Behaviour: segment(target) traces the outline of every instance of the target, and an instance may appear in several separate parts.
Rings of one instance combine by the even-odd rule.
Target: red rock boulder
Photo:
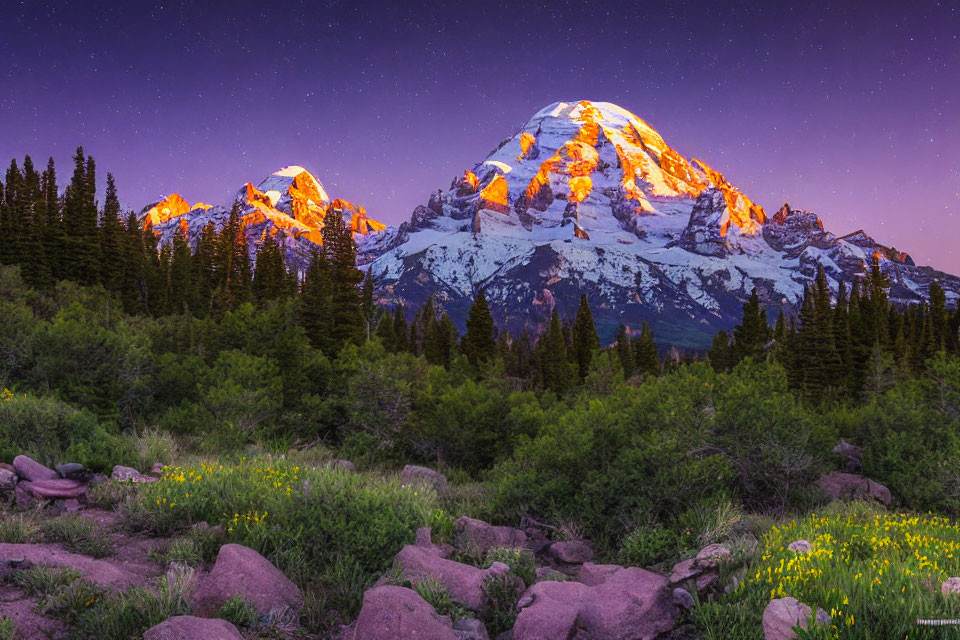
[[[210,572],[199,579],[197,588],[190,601],[194,612],[200,615],[215,615],[226,601],[239,595],[254,606],[258,616],[280,615],[291,609],[298,609],[302,604],[302,596],[298,587],[264,557],[252,549],[238,544],[226,544],[221,547],[214,565]]]

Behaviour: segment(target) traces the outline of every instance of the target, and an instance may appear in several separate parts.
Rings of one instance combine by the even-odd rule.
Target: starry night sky
[[[831,231],[844,234],[862,227],[879,241],[910,252],[919,263],[960,272],[960,2],[798,2],[793,10],[765,0],[733,2],[418,2],[280,1],[60,2],[0,0],[0,162],[30,153],[39,164],[54,155],[62,183],[69,176],[71,151],[79,144],[96,158],[99,172],[114,172],[124,205],[135,210],[175,190],[191,202],[226,203],[246,180],[256,183],[281,166],[299,163],[314,172],[331,195],[364,204],[373,218],[397,224],[431,193],[483,158],[543,106],[558,100],[614,101],[647,121],[683,156],[702,158],[772,213],[783,201],[818,212]]]

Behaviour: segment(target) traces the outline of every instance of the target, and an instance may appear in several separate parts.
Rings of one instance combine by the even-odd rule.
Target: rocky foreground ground
[[[512,609],[517,617],[511,629],[496,635],[497,640],[642,640],[696,637],[684,613],[700,600],[736,588],[744,575],[726,569],[732,550],[724,544],[711,544],[664,572],[594,562],[592,546],[584,540],[553,540],[551,528],[534,521],[524,528],[497,526],[464,516],[456,520],[454,544],[436,544],[429,527],[419,529],[414,540],[395,555],[392,568],[364,594],[359,617],[339,630],[339,640],[490,640],[482,619],[492,606]],[[20,455],[10,465],[0,464],[0,488],[17,509],[43,519],[81,518],[93,524],[109,541],[109,553],[75,553],[59,542],[0,543],[0,614],[14,621],[19,639],[69,638],[70,624],[39,607],[39,598],[17,587],[16,574],[38,566],[73,570],[105,591],[121,591],[136,587],[154,589],[165,580],[168,587],[185,578],[182,568],[167,562],[168,539],[137,536],[122,526],[120,514],[89,504],[90,487],[98,483],[142,484],[157,481],[164,465],[158,464],[146,474],[127,467],[115,467],[110,478],[92,474],[77,464],[51,469]],[[257,551],[238,544],[222,544],[213,563],[190,575],[190,584],[184,588],[191,615],[173,616],[142,633],[145,640],[225,640],[245,637],[234,624],[217,617],[226,603],[242,599],[271,630],[271,637],[305,637],[297,622],[304,599],[298,587]],[[811,620],[828,624],[829,615],[790,598],[776,598],[769,602],[763,614],[763,633],[768,640],[797,638],[796,627],[806,627]],[[885,487],[853,473],[832,472],[818,481],[824,492],[833,497],[873,498],[886,503],[891,499]],[[461,560],[468,557],[489,557],[490,550],[505,550],[531,559],[525,580],[512,566],[495,561],[482,568]],[[428,468],[407,466],[400,477],[403,482],[428,484],[440,493],[446,490],[446,477]],[[457,607],[455,615],[443,615],[413,586],[436,585]],[[850,457],[852,471],[858,452],[842,442],[837,453]],[[797,554],[810,553],[810,543],[799,539],[789,546]],[[354,471],[351,463],[337,459],[329,465],[348,473]]]

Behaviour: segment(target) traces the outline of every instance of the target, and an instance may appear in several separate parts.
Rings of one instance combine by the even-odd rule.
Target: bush
[[[444,585],[434,578],[427,578],[413,584],[413,589],[441,615],[449,615],[454,622],[460,619],[472,617],[471,611],[454,601],[451,595]]]
[[[632,566],[647,567],[658,563],[676,554],[678,550],[676,533],[661,526],[662,525],[642,525],[637,527],[623,539],[618,554],[618,562],[626,566]]]
[[[17,629],[15,621],[6,616],[0,616],[0,640],[16,640],[16,633]]]
[[[79,516],[70,515],[43,521],[38,527],[45,541],[60,542],[69,551],[97,558],[107,557],[112,554],[112,549],[109,541],[103,534],[95,523]]]
[[[526,549],[510,548],[492,548],[486,552],[483,568],[488,568],[495,562],[500,562],[510,567],[512,573],[522,580],[526,586],[530,586],[536,578],[536,564],[532,552]]]
[[[0,459],[9,460],[20,454],[25,454],[44,464],[55,465],[67,461],[79,462],[96,471],[107,471],[117,464],[129,463],[131,457],[122,440],[108,431],[91,412],[78,409],[52,397],[23,394],[13,394],[0,403]]]
[[[242,629],[251,629],[257,626],[258,618],[255,607],[241,596],[234,596],[226,601],[221,607],[217,616],[218,617],[227,621]]]
[[[131,525],[165,535],[200,521],[223,524],[226,541],[243,544],[261,552],[301,585],[316,581],[337,590],[344,584],[352,585],[345,606],[356,606],[363,589],[386,568],[403,545],[412,541],[417,528],[431,521],[439,507],[435,493],[422,487],[403,487],[395,480],[367,474],[349,474],[323,468],[305,468],[291,460],[261,456],[229,465],[205,463],[189,468],[169,467],[159,482],[142,486],[136,501],[127,505],[126,514]]]

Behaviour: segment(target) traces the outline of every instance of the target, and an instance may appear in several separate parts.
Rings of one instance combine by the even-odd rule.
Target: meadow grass
[[[831,626],[809,630],[803,637],[855,639],[960,637],[957,629],[917,627],[917,618],[960,618],[960,596],[943,596],[939,585],[949,577],[960,575],[960,525],[943,517],[905,513],[887,513],[874,506],[858,503],[839,503],[819,512],[772,527],[763,537],[755,559],[747,565],[743,581],[732,592],[716,601],[697,604],[691,615],[708,638],[763,638],[761,615],[769,599],[791,596],[810,606],[822,608],[832,616]],[[799,538],[809,540],[813,549],[807,554],[790,551],[789,544]]]

